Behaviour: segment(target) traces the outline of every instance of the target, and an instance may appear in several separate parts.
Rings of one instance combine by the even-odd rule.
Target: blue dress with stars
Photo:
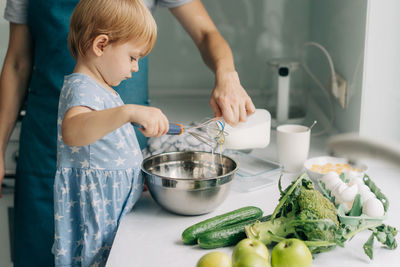
[[[56,266],[104,266],[116,233],[118,225],[123,215],[130,211],[142,192],[143,186],[143,179],[140,168],[142,156],[138,142],[133,128],[130,124],[126,124],[114,131],[106,135],[96,142],[86,146],[69,146],[63,143],[61,132],[62,121],[67,110],[75,106],[84,106],[94,110],[101,110],[120,106],[124,104],[119,95],[111,92],[97,83],[86,75],[75,73],[65,77],[59,100],[58,127],[57,169],[54,188],[54,204],[55,238],[53,249]]]

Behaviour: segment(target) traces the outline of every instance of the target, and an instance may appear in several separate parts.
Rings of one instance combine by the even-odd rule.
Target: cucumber
[[[263,213],[261,209],[257,207],[251,206],[247,206],[221,215],[216,216],[200,222],[185,229],[182,234],[182,240],[184,244],[196,244],[198,238],[200,234],[226,226],[231,225],[245,221],[257,219],[261,217]]]
[[[223,227],[219,229],[207,232],[200,235],[197,241],[198,245],[202,248],[207,249],[211,249],[228,246],[236,245],[240,241],[245,238],[246,238],[245,227],[250,225],[257,221],[256,219],[252,219],[243,222]],[[258,221],[264,222],[270,220],[271,215],[269,215],[258,219]]]

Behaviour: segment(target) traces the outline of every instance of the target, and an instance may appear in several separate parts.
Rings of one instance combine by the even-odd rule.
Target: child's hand
[[[146,137],[158,137],[164,135],[168,132],[169,128],[169,122],[167,118],[160,109],[154,107],[150,107],[137,105],[129,105],[132,106],[131,110],[132,114],[131,117],[131,121],[139,124],[144,127],[139,129]]]

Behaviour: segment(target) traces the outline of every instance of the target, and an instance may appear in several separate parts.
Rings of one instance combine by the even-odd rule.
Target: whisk
[[[176,123],[169,123],[169,129],[166,135],[179,135],[183,133],[187,133],[192,136],[199,141],[211,147],[211,148],[215,148],[219,144],[223,144],[225,139],[226,132],[224,132],[225,125],[224,121],[217,118],[212,118],[193,126],[184,127],[180,124]],[[132,123],[132,125],[140,128],[144,128],[143,126],[136,123]],[[202,128],[205,130],[204,134],[200,132]]]
[[[184,128],[184,131],[199,141],[211,147],[211,148],[215,148],[219,144],[223,144],[225,140],[225,135],[228,134],[224,131],[225,127],[225,122],[217,118],[213,118],[205,121],[199,124],[190,127]],[[193,131],[197,129],[205,129],[205,134],[199,133],[202,131]]]

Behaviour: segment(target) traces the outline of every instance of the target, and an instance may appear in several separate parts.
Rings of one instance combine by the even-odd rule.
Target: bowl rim
[[[189,182],[200,181],[206,181],[217,180],[223,178],[225,178],[236,173],[239,168],[239,164],[232,158],[223,154],[221,155],[226,158],[227,158],[232,161],[235,165],[235,168],[229,172],[215,177],[207,178],[199,178],[195,179],[185,178],[173,178],[166,176],[151,173],[151,172],[147,171],[144,167],[145,162],[150,160],[161,155],[166,155],[179,154],[190,153],[194,154],[196,153],[211,154],[218,155],[222,153],[220,153],[204,151],[175,151],[171,152],[163,152],[144,158],[141,165],[141,170],[148,175],[156,176],[159,178],[165,179],[173,181],[185,181]]]

